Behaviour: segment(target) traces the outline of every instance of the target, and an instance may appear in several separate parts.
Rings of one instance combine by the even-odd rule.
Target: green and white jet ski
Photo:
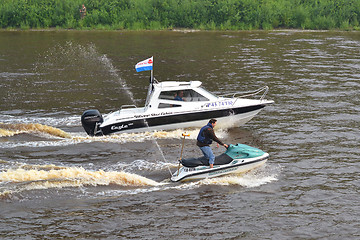
[[[176,182],[180,181],[197,180],[207,178],[211,178],[233,173],[239,173],[246,172],[260,166],[266,162],[269,157],[269,154],[259,149],[243,144],[235,144],[237,145],[230,144],[226,152],[218,156],[216,156],[214,166],[214,167],[210,169],[208,161],[205,157],[184,159],[180,160],[182,167],[177,170],[172,174],[171,181]]]

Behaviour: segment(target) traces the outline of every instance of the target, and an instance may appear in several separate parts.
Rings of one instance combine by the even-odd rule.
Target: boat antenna
[[[150,100],[150,96],[154,89],[154,83],[158,83],[158,81],[154,78],[153,71],[154,70],[151,70],[150,81],[150,83],[147,95],[145,106],[148,106],[148,104]]]
[[[151,92],[150,93],[153,91],[154,87],[153,88],[154,81],[153,70],[151,70],[150,78]]]
[[[179,176],[179,172],[182,158],[183,151],[185,139],[185,137],[189,137],[190,135],[191,134],[183,133],[182,134],[183,138],[182,141],[182,145],[180,157],[179,162],[178,169],[178,173],[177,173]]]
[[[153,70],[151,70],[150,82],[152,85],[154,81]]]
[[[154,85],[152,84],[157,83],[158,83],[158,82],[154,76],[153,71],[152,69],[151,71],[150,80],[150,84]]]

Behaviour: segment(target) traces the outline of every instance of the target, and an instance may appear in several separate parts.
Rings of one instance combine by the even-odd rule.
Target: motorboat
[[[115,112],[110,113],[103,117],[98,110],[88,110],[83,113],[81,118],[82,124],[86,132],[91,136],[97,136],[106,135],[114,133],[169,130],[202,127],[212,118],[218,118],[218,127],[224,128],[228,128],[242,125],[249,121],[267,105],[274,102],[271,100],[266,100],[265,97],[269,88],[266,86],[255,91],[246,93],[242,95],[238,93],[217,96],[213,94],[201,87],[202,83],[199,81],[181,82],[177,81],[156,82],[150,84],[147,99],[144,107],[139,108],[133,105],[125,105]],[[257,99],[250,99],[249,97],[255,96],[262,95]],[[183,98],[178,96],[183,94]]]
[[[234,93],[218,96],[208,91],[201,87],[202,82],[198,81],[181,82],[179,81],[169,81],[159,82],[153,77],[152,68],[153,59],[151,58],[137,64],[141,70],[151,70],[150,82],[144,107],[137,107],[133,105],[124,105],[118,110],[110,113],[103,117],[98,110],[94,109],[85,111],[82,115],[81,120],[83,126],[88,135],[93,136],[97,136],[106,135],[114,133],[155,131],[203,127],[212,118],[218,118],[218,127],[227,128],[243,125],[254,117],[263,107],[274,102],[271,100],[266,100],[265,97],[269,88],[266,86],[251,92],[243,93]]]
[[[233,174],[246,172],[258,167],[264,164],[269,158],[269,154],[259,149],[243,144],[235,144],[237,145],[230,144],[226,152],[220,155],[215,157],[215,162],[213,168],[210,168],[208,160],[204,157],[194,158],[181,159],[179,163],[183,166],[180,167],[173,173],[170,180],[174,182],[183,181],[197,180],[201,179],[217,177],[229,174]]]

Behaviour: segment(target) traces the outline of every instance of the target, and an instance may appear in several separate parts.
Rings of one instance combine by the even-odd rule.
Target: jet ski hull
[[[171,181],[175,182],[182,181],[187,181],[203,179],[208,178],[212,178],[221,176],[229,174],[236,174],[246,172],[258,167],[264,164],[267,160],[269,155],[268,154],[262,158],[258,159],[252,161],[242,162],[238,160],[233,160],[230,164],[218,166],[214,166],[214,169],[206,166],[191,168],[185,167],[181,167],[179,170],[179,175],[177,171],[176,171],[171,178]]]
[[[264,164],[269,158],[269,154],[261,151],[261,150],[244,145],[236,144],[238,145],[231,145],[236,147],[236,151],[237,156],[244,156],[242,157],[236,157],[229,163],[220,165],[214,165],[213,169],[208,166],[203,165],[192,167],[183,166],[173,173],[171,180],[172,182],[185,181],[198,180],[200,179],[217,177],[229,174],[234,174],[246,172],[258,167]],[[256,155],[249,154],[247,150],[253,151],[257,151]],[[241,147],[247,147],[244,151],[237,149]],[[216,159],[214,163],[216,164]],[[221,155],[217,157],[221,157]]]

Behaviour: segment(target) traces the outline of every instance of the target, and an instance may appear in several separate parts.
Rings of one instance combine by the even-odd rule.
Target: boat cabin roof
[[[198,81],[183,82],[175,81],[164,81],[166,82],[161,82],[153,84],[155,85],[155,86],[163,89],[164,88],[172,88],[181,89],[196,88],[201,86],[202,82]]]
[[[182,107],[193,107],[192,103],[198,102],[198,103],[202,102],[215,101],[217,97],[199,86],[201,86],[203,82],[197,81],[182,82],[174,81],[166,81],[164,82],[157,82],[153,84],[154,88],[149,93],[146,100],[145,107],[165,108]],[[149,88],[151,90],[151,84]]]

